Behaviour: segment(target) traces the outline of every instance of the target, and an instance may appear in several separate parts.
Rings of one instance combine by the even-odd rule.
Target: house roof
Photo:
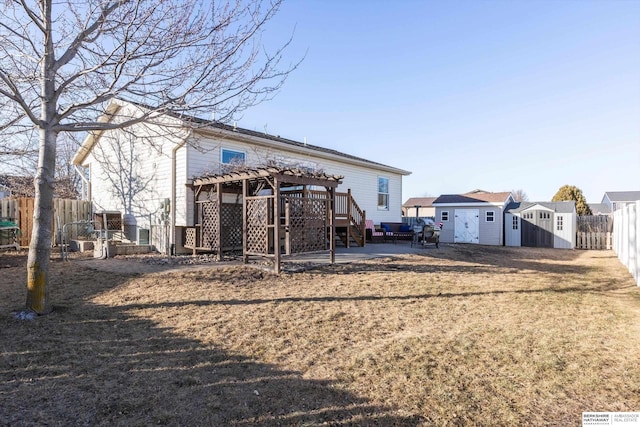
[[[258,143],[272,147],[277,146],[290,149],[308,154],[311,152],[324,157],[335,158],[377,167],[387,171],[409,176],[411,172],[331,149],[289,139],[274,135],[242,128],[211,120],[207,120],[200,118],[170,111],[162,111],[168,116],[181,120],[185,127],[189,127],[195,132],[205,133],[210,132],[215,132],[232,139],[239,139],[247,142]],[[74,157],[72,163],[78,165],[82,164],[100,136],[100,132],[92,132],[85,140]],[[104,122],[109,120],[119,109],[123,105],[127,103],[134,105],[140,108],[149,110],[153,107],[121,100],[114,100],[109,106],[106,113],[98,120]]]
[[[506,209],[507,212],[514,213],[522,212],[530,209],[536,206],[542,206],[556,213],[575,213],[575,201],[560,201],[558,202],[514,202],[509,204]]]
[[[505,203],[511,195],[511,192],[496,192],[498,193],[487,192],[480,190],[476,190],[471,192],[463,194],[459,194],[441,195],[433,201],[433,204],[471,204],[484,203],[488,204],[497,203]]]
[[[595,215],[606,215],[611,213],[611,209],[610,209],[609,205],[608,205],[604,203],[588,203],[589,206],[594,216]]]
[[[413,197],[415,198],[410,198],[401,206],[406,207],[413,207],[417,206],[424,207],[431,207],[433,202],[437,199],[434,197]]]
[[[603,198],[603,202],[605,197],[609,199],[612,202],[630,202],[640,200],[640,191],[615,191],[611,192],[605,192]]]

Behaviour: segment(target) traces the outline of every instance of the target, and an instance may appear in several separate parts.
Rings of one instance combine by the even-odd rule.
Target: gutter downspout
[[[185,146],[188,138],[191,134],[190,130],[188,135],[178,144],[172,149],[171,159],[172,163],[171,172],[171,202],[170,209],[171,215],[170,238],[170,246],[168,255],[172,255],[172,248],[175,255],[176,229],[176,192],[177,170],[176,172],[177,164],[177,151],[181,148]]]
[[[79,167],[80,166],[73,164],[75,172],[82,178],[84,190],[82,196],[86,197],[86,200],[91,201],[91,189],[89,180],[88,180],[83,172]]]

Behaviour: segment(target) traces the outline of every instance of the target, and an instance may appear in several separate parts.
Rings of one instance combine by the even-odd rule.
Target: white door
[[[455,209],[454,234],[454,243],[479,243],[479,209]]]

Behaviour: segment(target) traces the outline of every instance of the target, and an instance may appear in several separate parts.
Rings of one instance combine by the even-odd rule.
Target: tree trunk
[[[35,180],[35,198],[32,236],[29,248],[27,267],[27,292],[26,309],[39,314],[48,314],[52,308],[50,304],[48,287],[49,279],[49,265],[51,249],[52,235],[53,203],[54,181],[56,142],[57,136],[55,132],[49,129],[40,129],[40,152],[38,168]]]
[[[53,199],[56,158],[56,151],[57,133],[54,128],[57,117],[57,100],[55,88],[55,61],[51,28],[51,14],[52,2],[48,0],[40,3],[44,26],[44,52],[41,62],[41,104],[39,128],[39,152],[38,167],[35,179],[35,196],[33,226],[27,264],[27,287],[26,310],[41,314],[48,314],[52,309],[48,292],[49,276],[49,267],[52,237]]]

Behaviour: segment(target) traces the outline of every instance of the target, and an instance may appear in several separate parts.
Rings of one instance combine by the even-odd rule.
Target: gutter
[[[197,132],[202,134],[220,137],[233,140],[240,142],[252,144],[270,149],[278,149],[290,152],[334,161],[368,168],[406,176],[410,175],[412,172],[343,153],[335,152],[329,152],[313,149],[311,146],[305,145],[300,146],[285,142],[262,138],[257,136],[214,128],[198,128]]]
[[[86,195],[86,200],[91,201],[91,188],[89,179],[87,179],[85,175],[78,165],[73,163],[74,169],[76,172],[81,178],[83,182],[83,187],[87,190],[82,192]]]
[[[190,130],[188,134],[179,144],[172,148],[171,159],[172,164],[171,169],[171,201],[170,210],[171,214],[170,237],[170,242],[169,255],[175,254],[176,232],[176,194],[177,174],[176,170],[177,166],[177,151],[186,145],[188,139],[191,134]]]

